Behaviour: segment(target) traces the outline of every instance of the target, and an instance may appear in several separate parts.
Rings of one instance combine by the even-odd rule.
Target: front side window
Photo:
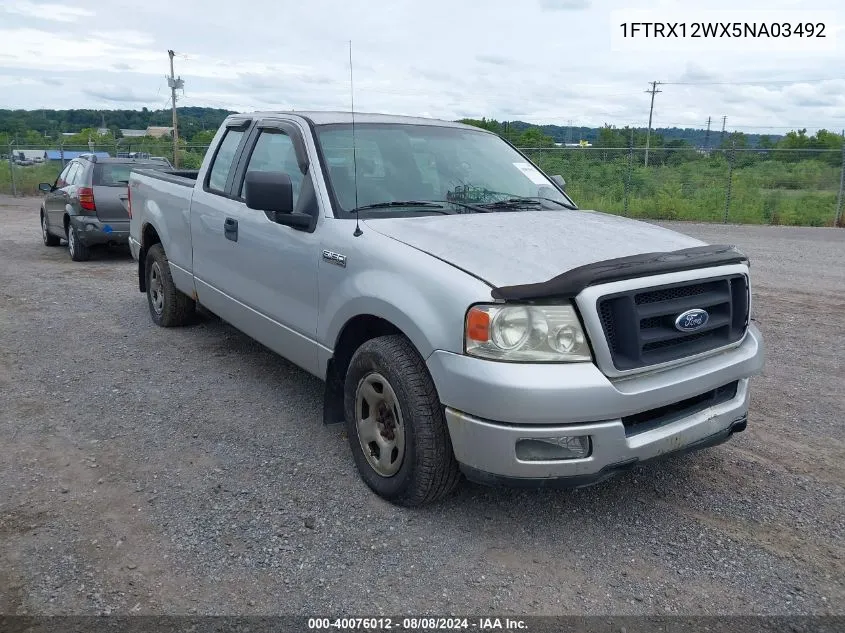
[[[443,204],[444,209],[470,209],[485,206],[485,211],[515,208],[502,206],[506,201],[521,200],[526,202],[522,207],[555,210],[574,208],[571,201],[539,171],[502,139],[484,131],[453,127],[388,123],[356,124],[354,154],[351,124],[317,125],[316,134],[327,168],[329,180],[341,213],[348,213],[357,207],[395,202],[424,201]],[[422,209],[413,206],[397,207],[396,214],[411,214]]]
[[[225,134],[220,144],[209,173],[208,184],[209,189],[222,193],[225,189],[226,183],[236,155],[237,149],[244,134],[242,130],[229,129]]]
[[[297,202],[303,181],[303,175],[300,171],[294,146],[290,136],[280,130],[262,130],[256,142],[247,164],[246,173],[257,171],[266,172],[284,172],[291,178],[294,208]],[[246,186],[245,181],[241,185],[240,196],[244,198]]]

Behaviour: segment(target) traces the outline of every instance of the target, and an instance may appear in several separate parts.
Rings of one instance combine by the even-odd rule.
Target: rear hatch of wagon
[[[107,162],[94,164],[92,185],[93,183],[94,201],[98,218],[103,222],[129,222],[127,187],[130,173],[134,169],[167,169],[171,167],[163,162],[151,162],[130,161],[126,162]]]

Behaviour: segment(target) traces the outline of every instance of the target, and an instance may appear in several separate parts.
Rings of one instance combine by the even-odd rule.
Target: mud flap
[[[324,425],[331,425],[342,424],[345,422],[344,413],[344,396],[343,392],[344,386],[341,377],[337,375],[336,367],[334,359],[329,361],[326,376],[324,393],[323,422]]]

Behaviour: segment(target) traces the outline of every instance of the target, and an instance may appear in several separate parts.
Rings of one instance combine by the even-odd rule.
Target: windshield
[[[469,129],[424,125],[367,123],[355,125],[356,160],[353,161],[351,124],[336,124],[317,126],[316,133],[327,168],[328,176],[342,214],[348,214],[356,208],[391,205],[389,211],[398,215],[431,212],[433,207],[451,208],[455,211],[494,211],[521,208],[564,210],[575,206],[548,179],[502,139],[489,133]],[[435,202],[441,205],[410,204],[406,207],[396,203]],[[354,165],[357,161],[357,204],[356,199]],[[524,204],[513,199],[526,199]]]

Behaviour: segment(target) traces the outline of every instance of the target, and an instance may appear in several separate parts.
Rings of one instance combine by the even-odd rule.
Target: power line
[[[831,78],[798,79],[792,80],[764,80],[742,81],[686,82],[660,82],[665,85],[685,85],[694,86],[717,85],[778,85],[802,83],[812,83],[830,81],[840,81],[845,80],[845,77],[835,77]]]

